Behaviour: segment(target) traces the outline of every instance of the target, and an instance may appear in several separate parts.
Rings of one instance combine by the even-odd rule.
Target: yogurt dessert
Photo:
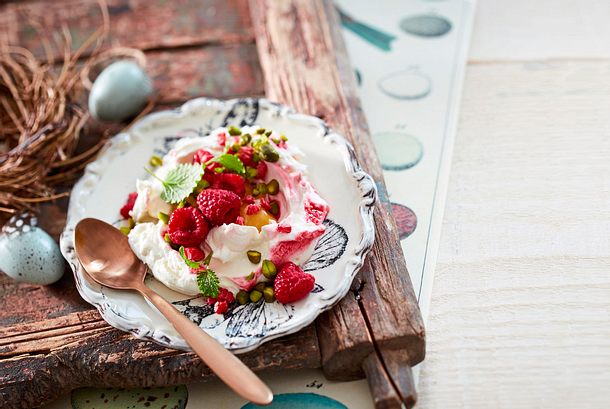
[[[152,274],[170,289],[189,295],[204,294],[217,313],[225,313],[233,302],[243,304],[260,301],[290,303],[305,298],[314,287],[315,278],[299,267],[309,259],[319,238],[325,231],[324,221],[330,208],[307,178],[307,167],[302,163],[303,153],[281,133],[254,126],[219,128],[206,137],[182,138],[163,158],[151,157],[149,178],[136,180],[136,192],[131,193],[120,214],[129,221],[129,226],[121,229],[128,235],[129,244],[137,256],[148,265]]]

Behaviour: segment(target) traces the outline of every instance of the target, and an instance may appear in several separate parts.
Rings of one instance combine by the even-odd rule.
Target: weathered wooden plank
[[[107,0],[110,22],[109,38],[104,48],[114,45],[144,49],[170,48],[213,43],[252,43],[251,21],[245,0],[208,0],[204,3],[198,0],[164,1],[132,0]],[[0,33],[13,44],[19,44],[32,51],[37,57],[44,58],[45,52],[39,35],[56,41],[62,38],[62,25],[68,26],[72,39],[72,49],[76,50],[83,42],[102,22],[100,8],[96,0],[61,0],[57,1],[35,0],[36,1],[8,3],[0,11]],[[62,51],[56,46],[52,53],[53,58],[60,58]]]
[[[363,361],[354,359],[366,355],[363,351],[371,348],[371,338],[378,350],[395,349],[408,351],[408,364],[412,365],[422,360],[425,352],[424,327],[403,257],[385,188],[382,173],[357,96],[354,77],[342,39],[336,14],[331,2],[322,0],[310,1],[297,0],[280,2],[265,0],[251,0],[250,4],[253,20],[259,23],[253,26],[268,97],[290,105],[301,111],[321,117],[350,140],[362,165],[378,183],[380,202],[375,210],[376,243],[360,273],[360,285],[330,312],[318,321],[318,329],[325,372],[327,376],[342,379],[346,373],[362,374]],[[340,347],[359,353],[350,357],[340,353]],[[393,382],[393,387],[400,387],[400,383]]]
[[[38,406],[80,386],[99,386],[132,387],[170,385],[209,379],[214,376],[196,355],[163,347],[153,342],[137,340],[131,335],[112,328],[107,326],[74,339],[69,343],[58,348],[53,348],[45,354],[24,354],[2,362],[0,366],[0,407],[8,409]],[[320,366],[317,338],[315,326],[311,325],[298,333],[269,342],[252,352],[239,356],[254,371],[279,369],[316,368]]]

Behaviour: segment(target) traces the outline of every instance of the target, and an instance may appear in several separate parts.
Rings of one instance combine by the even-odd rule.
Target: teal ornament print
[[[416,165],[423,158],[423,146],[419,139],[412,135],[399,132],[381,132],[373,135],[373,139],[379,159],[384,170],[395,171],[399,171],[408,169]]]
[[[404,18],[400,21],[399,26],[404,32],[421,37],[437,37],[445,35],[452,29],[452,23],[443,17],[430,14],[423,14],[421,15],[416,15]]]
[[[255,409],[259,408],[274,409],[349,409],[345,405],[336,400],[325,396],[312,393],[287,393],[274,396],[274,400],[269,406],[261,406],[249,403],[240,409]]]

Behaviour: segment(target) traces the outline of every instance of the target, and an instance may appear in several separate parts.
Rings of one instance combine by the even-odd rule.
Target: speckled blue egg
[[[94,82],[89,95],[88,105],[90,113],[98,120],[106,122],[118,122],[136,115],[142,109],[152,92],[152,81],[142,68],[132,61],[118,61],[105,68],[99,75]]]
[[[64,261],[57,244],[46,232],[38,227],[20,224],[19,228],[4,232],[0,237],[0,269],[9,276],[17,281],[33,284],[47,285],[58,281],[64,273]]]

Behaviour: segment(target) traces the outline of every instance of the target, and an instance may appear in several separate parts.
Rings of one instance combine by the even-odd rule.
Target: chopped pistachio
[[[237,301],[240,305],[245,305],[249,300],[249,295],[246,291],[240,290],[236,295],[236,297],[235,297]]]
[[[272,134],[272,130],[269,130],[265,132],[266,137],[267,136],[270,136]]]
[[[275,264],[270,260],[265,260],[263,261],[262,268],[262,274],[268,279],[273,279],[277,273],[277,270]]]
[[[247,250],[247,256],[250,262],[254,264],[258,264],[260,262],[261,258],[261,253],[257,251],[253,250],[249,250],[248,252]]]
[[[246,172],[247,178],[254,178],[257,176],[258,172],[256,168],[251,167],[247,166],[249,167],[246,167]]]
[[[259,153],[258,152],[254,152],[252,158],[254,162],[259,162],[261,161],[261,157]]]
[[[250,281],[254,279],[255,275],[255,274],[256,273],[252,272],[246,276],[246,280]]]
[[[229,126],[228,129],[229,134],[233,136],[240,135],[241,133],[241,132],[240,128],[233,126]]]
[[[256,134],[260,134],[258,135],[264,134],[266,130],[264,129],[266,128],[260,128],[256,130]]]
[[[151,166],[156,167],[163,165],[163,161],[162,158],[156,155],[154,155],[150,157],[149,163]]]
[[[168,233],[167,232],[164,236],[164,238],[165,242],[170,243],[171,243],[171,241],[170,237]]]
[[[235,144],[231,145],[231,149],[232,151],[238,153],[241,147],[242,146],[238,143],[233,143]]]
[[[195,189],[195,191],[197,191],[199,192],[205,189],[210,186],[210,183],[205,179],[201,179],[198,183]]]
[[[130,229],[133,229],[134,228],[136,224],[134,219],[130,217],[128,220],[128,225]]]
[[[274,288],[272,287],[266,287],[263,291],[263,296],[265,300],[265,302],[270,303],[274,301],[275,299]]]
[[[273,215],[275,216],[279,214],[279,205],[277,201],[273,201],[270,203],[270,207],[269,212]]]
[[[255,187],[252,191],[252,195],[254,196],[258,196],[260,193],[258,189],[256,188]]]
[[[127,226],[122,226],[124,227],[120,227],[119,229],[123,234],[127,236],[127,234],[128,236],[131,230],[131,228]]]
[[[197,208],[198,208],[198,205],[196,199],[192,196],[188,196],[186,199],[186,200],[190,206]]]
[[[279,153],[275,150],[271,144],[267,143],[261,145],[261,152],[264,160],[270,162],[277,162],[279,159]]]
[[[222,167],[218,167],[213,170],[217,173],[223,173],[225,169],[225,168],[221,166]]]
[[[240,143],[243,147],[244,146],[250,143],[252,139],[252,136],[249,134],[242,134],[240,138]]]
[[[158,214],[158,219],[162,221],[163,223],[167,225],[169,221],[170,217],[166,213],[160,212]]]
[[[265,283],[263,282],[258,282],[254,288],[254,290],[260,291],[262,293],[264,291],[265,287]]]
[[[264,183],[259,183],[256,188],[259,192],[259,193],[264,195],[265,194],[267,193],[267,185]]]
[[[289,140],[288,139],[287,136],[282,134],[280,137],[281,140],[285,142]]]
[[[272,141],[277,145],[279,145],[280,141],[280,139],[276,138],[271,138]]]
[[[276,179],[272,179],[266,186],[267,188],[267,192],[271,195],[276,195],[279,191],[279,184],[277,180]]]
[[[249,295],[250,301],[254,303],[258,302],[261,298],[263,293],[257,290],[252,290]]]

